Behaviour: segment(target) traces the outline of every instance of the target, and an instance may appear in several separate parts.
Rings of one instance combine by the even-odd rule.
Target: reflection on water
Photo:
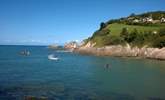
[[[148,60],[144,59],[128,58],[106,57],[87,56],[75,54],[68,52],[58,52],[49,50],[45,47],[37,47],[7,46],[0,46],[0,100],[22,100],[28,98],[36,98],[52,100],[145,100],[158,100],[165,99],[165,77],[165,61]],[[54,54],[62,59],[57,62],[51,61],[47,59],[47,54]],[[23,49],[31,50],[31,55],[27,57],[22,56],[18,55],[18,52]],[[106,63],[110,65],[110,69],[105,68]]]

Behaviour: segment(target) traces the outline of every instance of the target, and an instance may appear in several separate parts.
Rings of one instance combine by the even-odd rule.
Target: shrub
[[[139,33],[138,31],[137,35],[132,44],[136,46],[141,47],[143,46],[145,42],[145,38],[143,33],[141,32]]]
[[[104,36],[110,34],[110,30],[108,29],[105,29],[101,30],[99,32],[99,30],[95,32],[94,33],[92,37],[92,39],[97,36]]]
[[[160,36],[165,36],[165,28],[161,28],[163,29],[160,29],[158,33],[159,33]]]
[[[124,44],[125,42],[121,37],[115,36],[111,36],[104,38],[103,42],[104,40],[104,45],[113,45]]]
[[[106,27],[106,24],[103,22],[101,22],[100,25],[100,30],[101,30]]]
[[[129,43],[134,41],[137,37],[138,33],[137,29],[134,29],[129,35],[127,39],[128,44]]]
[[[153,47],[157,47],[160,48],[165,47],[165,36],[161,37],[160,37],[154,40],[153,45]]]
[[[123,40],[127,41],[129,34],[127,28],[123,28],[120,34],[120,37],[124,39]]]

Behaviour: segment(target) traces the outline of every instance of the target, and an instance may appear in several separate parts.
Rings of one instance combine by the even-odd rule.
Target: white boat
[[[52,54],[50,55],[48,55],[48,59],[51,60],[58,60],[60,59],[56,57]]]

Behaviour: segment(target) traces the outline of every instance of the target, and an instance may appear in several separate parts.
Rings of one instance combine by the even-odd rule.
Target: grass
[[[110,30],[110,33],[101,35],[98,34],[102,34],[100,33],[96,33],[99,35],[92,36],[94,37],[91,40],[91,41],[96,42],[97,45],[95,46],[101,47],[113,42],[113,43],[117,42],[116,43],[120,42],[118,40],[120,39],[121,41],[120,33],[122,32],[123,28],[127,28],[128,32],[131,33],[135,28],[138,32],[139,33],[143,33],[147,32],[146,33],[155,31],[159,31],[160,29],[165,27],[165,24],[156,25],[150,26],[146,26],[134,25],[130,25],[116,23],[110,24],[107,26],[102,30],[100,32],[104,33],[104,31],[102,31],[107,29]],[[147,43],[144,43],[148,45],[151,41],[148,40]],[[119,44],[123,44],[121,43],[123,42],[119,43]],[[138,44],[140,42],[139,40]],[[141,45],[143,45],[142,43]]]
[[[142,32],[155,31],[159,30],[161,28],[165,27],[165,25],[161,25],[149,26],[144,26],[132,25],[128,25],[122,24],[114,23],[109,25],[105,28],[108,29],[111,31],[111,35],[113,35],[118,36],[121,32],[123,28],[127,28],[128,30],[128,32],[130,32],[134,30],[135,28],[139,31],[137,32]]]

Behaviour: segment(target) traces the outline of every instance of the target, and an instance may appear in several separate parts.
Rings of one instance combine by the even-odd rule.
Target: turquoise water
[[[158,100],[165,99],[165,61],[149,60],[144,59],[126,58],[104,57],[91,56],[87,55],[82,55],[64,52],[58,52],[54,50],[50,50],[46,47],[38,46],[0,46],[0,100],[24,100],[25,96],[46,97],[50,100]],[[60,59],[59,61],[51,61],[47,59],[48,54],[53,54],[57,55]],[[23,56],[19,55],[20,50],[21,51],[25,49],[29,50],[32,54],[29,56]],[[105,68],[106,63],[110,65],[109,69]]]

